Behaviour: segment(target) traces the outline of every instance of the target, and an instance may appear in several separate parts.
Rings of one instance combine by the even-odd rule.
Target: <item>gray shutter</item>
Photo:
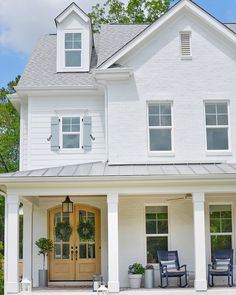
[[[51,151],[58,151],[60,147],[59,146],[59,125],[60,121],[58,117],[51,117]]]
[[[91,137],[92,131],[92,120],[91,116],[87,116],[83,118],[83,147],[84,151],[91,151],[92,147],[92,141]]]

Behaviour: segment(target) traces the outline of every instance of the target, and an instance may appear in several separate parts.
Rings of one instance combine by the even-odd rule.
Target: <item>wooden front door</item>
[[[92,276],[97,273],[100,273],[100,210],[93,207],[82,205],[74,205],[74,213],[66,214],[61,212],[61,207],[50,210],[49,215],[49,236],[53,241],[54,245],[54,249],[49,258],[49,279],[52,281],[57,281],[92,280]],[[56,235],[55,228],[58,223],[63,221],[69,222],[72,228],[72,232],[70,236],[62,240]]]

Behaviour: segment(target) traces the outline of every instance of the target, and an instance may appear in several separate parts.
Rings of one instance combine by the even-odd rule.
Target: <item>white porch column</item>
[[[110,292],[119,292],[119,261],[118,240],[118,194],[108,194],[107,196],[108,212],[108,288]]]
[[[6,215],[5,220],[5,231],[6,229],[5,240],[6,238],[5,244],[6,244],[4,265],[5,269],[5,294],[19,293],[19,273],[18,269],[19,253],[19,195],[9,194],[6,198],[6,207],[5,211]]]
[[[193,204],[194,226],[194,237],[195,259],[195,277],[194,286],[196,291],[206,291],[207,289],[206,270],[206,251],[205,228],[205,224],[204,201],[205,197],[204,192],[197,192],[193,193]]]
[[[23,201],[23,280],[26,284],[26,281],[31,287],[32,285],[32,217],[33,207],[32,203],[31,203],[27,201]]]

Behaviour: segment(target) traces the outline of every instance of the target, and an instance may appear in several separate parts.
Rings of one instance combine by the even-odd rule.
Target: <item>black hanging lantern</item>
[[[65,213],[73,213],[73,203],[70,199],[68,195],[63,203],[62,201],[62,212]]]

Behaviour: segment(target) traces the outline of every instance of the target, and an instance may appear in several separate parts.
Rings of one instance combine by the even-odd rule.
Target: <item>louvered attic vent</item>
[[[191,33],[189,32],[182,32],[180,33],[181,49],[181,58],[186,59],[184,58],[188,59],[191,58],[192,54],[191,51]]]

